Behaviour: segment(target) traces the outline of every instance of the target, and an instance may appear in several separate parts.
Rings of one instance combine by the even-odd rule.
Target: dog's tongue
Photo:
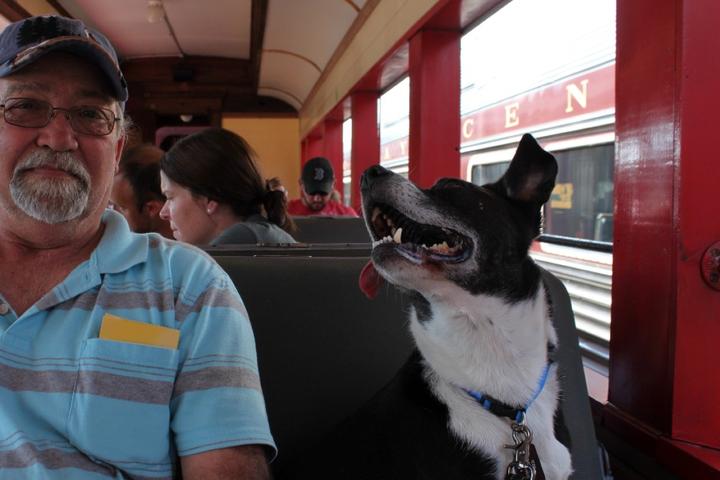
[[[361,271],[359,279],[359,286],[361,290],[369,299],[373,299],[376,295],[383,280],[382,278],[374,267],[372,261],[369,261]]]

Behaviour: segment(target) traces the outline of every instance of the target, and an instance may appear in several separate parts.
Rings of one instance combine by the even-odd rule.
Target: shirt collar
[[[138,234],[131,231],[124,217],[119,213],[109,209],[104,212],[101,220],[105,227],[103,235],[92,256],[91,262],[96,263],[99,273],[115,273],[127,270],[133,266],[147,260],[149,247],[149,234]]]

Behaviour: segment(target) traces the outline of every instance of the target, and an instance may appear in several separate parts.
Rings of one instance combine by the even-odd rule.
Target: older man
[[[34,17],[7,26],[0,37],[0,266],[0,478],[169,478],[178,474],[177,456],[184,479],[268,478],[266,452],[274,453],[258,377],[253,336],[242,302],[228,277],[209,259],[194,248],[153,235],[132,234],[118,213],[105,209],[124,142],[123,107],[128,92],[113,49],[106,38],[77,21],[59,17]]]

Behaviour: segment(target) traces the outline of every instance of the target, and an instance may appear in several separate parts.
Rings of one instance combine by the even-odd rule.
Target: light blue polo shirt
[[[231,280],[211,258],[196,248],[152,234],[142,235],[131,233],[122,215],[108,210],[104,215],[105,233],[90,259],[73,270],[66,279],[18,318],[0,296],[0,479],[44,479],[171,478],[176,468],[173,458],[226,447],[259,443],[276,449],[269,428],[259,379],[254,339],[246,310]],[[97,338],[106,312],[128,320],[179,329],[180,337],[178,349],[159,347]]]

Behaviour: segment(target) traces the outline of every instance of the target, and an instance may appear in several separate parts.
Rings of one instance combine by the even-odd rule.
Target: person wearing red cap
[[[354,209],[333,199],[335,176],[330,162],[325,157],[314,157],[304,164],[300,181],[301,197],[290,201],[288,205],[288,214],[296,216],[349,216],[354,217],[358,216]]]

